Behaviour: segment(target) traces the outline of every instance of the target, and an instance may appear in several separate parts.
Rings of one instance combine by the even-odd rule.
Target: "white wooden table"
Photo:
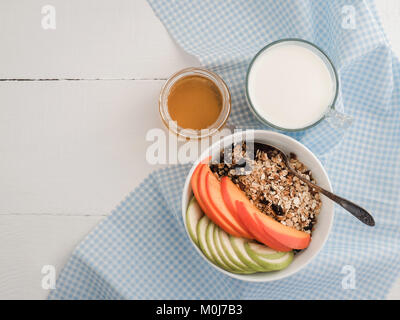
[[[42,266],[54,265],[59,272],[76,245],[102,219],[150,172],[156,168],[146,162],[145,151],[149,144],[144,137],[150,128],[162,127],[157,110],[157,99],[161,85],[170,74],[184,67],[198,65],[198,61],[181,50],[172,40],[145,0],[45,0],[1,0],[0,5],[0,269],[0,299],[43,299],[49,292],[42,288]],[[400,0],[378,0],[377,4],[386,30],[396,52],[400,55]],[[42,13],[42,7],[49,4],[56,8],[56,29],[42,29],[42,19],[48,12]],[[391,291],[389,298],[400,298],[400,280]]]

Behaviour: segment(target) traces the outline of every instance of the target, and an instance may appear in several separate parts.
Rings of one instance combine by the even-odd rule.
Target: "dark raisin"
[[[313,218],[312,218],[308,225],[305,227],[304,226],[304,230],[309,230],[311,231],[316,221],[315,217]]]
[[[260,200],[260,204],[261,203],[265,205],[269,205],[270,201],[264,198],[261,198]]]
[[[232,165],[233,170],[234,169],[239,168],[245,168],[247,164],[246,160],[244,158],[240,158],[242,159],[239,159],[239,161]]]
[[[218,164],[210,164],[210,166],[209,166],[211,171],[214,173],[214,172],[218,172],[219,168],[218,169]]]
[[[305,231],[310,230],[311,231],[313,226],[312,223],[309,223],[308,225],[304,227],[304,229]]]
[[[237,183],[239,187],[242,191],[244,191],[246,187],[245,184],[244,184],[240,181],[237,182]]]
[[[275,214],[280,216],[284,215],[284,213],[283,208],[279,205],[277,205],[273,203],[271,205],[271,209],[273,210]]]

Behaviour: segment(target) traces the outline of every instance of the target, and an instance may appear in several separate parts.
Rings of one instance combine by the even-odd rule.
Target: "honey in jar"
[[[217,85],[211,80],[205,77],[198,75],[192,75],[181,78],[173,84],[169,93],[167,101],[169,115],[173,121],[176,121],[178,126],[185,129],[190,129],[199,130],[207,128],[216,122],[221,112],[223,105],[223,97]]]

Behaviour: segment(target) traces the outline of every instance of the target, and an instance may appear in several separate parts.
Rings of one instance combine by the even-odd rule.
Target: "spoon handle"
[[[366,210],[352,202],[348,200],[338,196],[320,187],[306,179],[299,174],[295,170],[291,170],[297,177],[307,184],[312,187],[317,191],[323,194],[341,206],[366,225],[370,226],[374,226],[375,224],[374,218]]]

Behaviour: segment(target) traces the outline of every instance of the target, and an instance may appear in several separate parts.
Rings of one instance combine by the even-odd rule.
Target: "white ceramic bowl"
[[[327,239],[332,225],[334,214],[334,206],[332,201],[321,195],[322,203],[322,207],[312,234],[312,240],[308,248],[295,255],[294,259],[290,266],[283,270],[271,272],[259,273],[244,275],[231,273],[220,268],[209,261],[191,239],[188,232],[186,222],[186,210],[190,199],[193,195],[190,182],[191,177],[195,168],[201,160],[210,155],[214,158],[218,157],[223,145],[228,146],[232,143],[245,139],[253,140],[256,142],[273,145],[287,153],[291,152],[295,153],[298,159],[306,165],[319,185],[332,192],[332,188],[328,176],[321,163],[311,151],[299,142],[287,136],[282,134],[264,130],[256,130],[239,132],[224,138],[207,149],[194,164],[189,173],[185,182],[182,199],[182,216],[187,234],[195,249],[206,261],[221,272],[234,278],[246,281],[259,282],[266,282],[285,278],[297,272],[306,266],[318,253],[321,250]]]

